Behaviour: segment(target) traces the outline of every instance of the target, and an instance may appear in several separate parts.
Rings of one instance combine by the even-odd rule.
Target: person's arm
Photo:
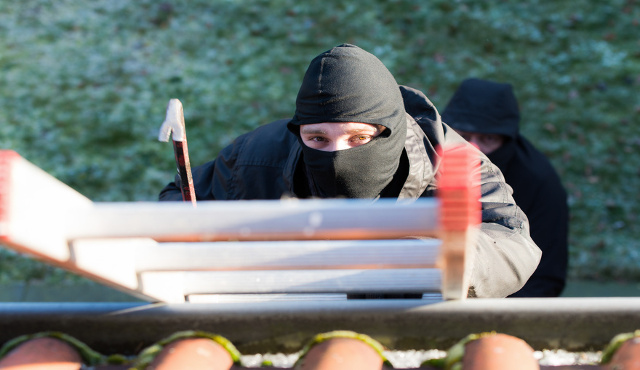
[[[242,135],[230,145],[224,148],[215,159],[200,166],[192,167],[192,174],[196,196],[196,200],[219,200],[228,199],[229,184],[238,154],[239,149],[242,145]],[[182,201],[182,195],[180,189],[180,178],[177,174],[174,181],[170,183],[161,190],[159,197],[159,201]]]
[[[215,199],[211,194],[212,179],[215,167],[216,160],[208,162],[203,165],[192,168],[192,175],[194,183],[194,188],[196,192],[196,200],[211,200]],[[170,183],[162,189],[159,195],[159,201],[181,201],[183,200],[180,188],[181,182],[180,176],[176,174],[174,182]]]
[[[176,175],[175,181],[167,184],[161,191],[159,195],[159,201],[181,201],[183,200],[180,188],[179,186],[180,180],[178,175]]]

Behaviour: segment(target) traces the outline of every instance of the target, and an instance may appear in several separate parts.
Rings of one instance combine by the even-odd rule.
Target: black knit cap
[[[512,85],[474,78],[470,78],[463,81],[447,105],[442,114],[442,120],[451,127],[461,131],[504,135],[513,139],[517,137],[520,118],[518,103],[512,89]]]
[[[354,45],[342,44],[319,55],[312,60],[306,72],[296,100],[296,111],[290,125],[299,125],[326,122],[357,122],[382,125],[391,130],[398,130],[397,125],[402,125],[405,118],[404,104],[396,80],[380,60],[372,54]]]

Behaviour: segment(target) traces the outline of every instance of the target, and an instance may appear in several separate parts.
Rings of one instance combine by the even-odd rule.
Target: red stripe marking
[[[481,223],[480,192],[480,173],[478,169],[480,164],[477,152],[467,145],[459,145],[445,149],[441,166],[441,174],[438,186],[438,197],[441,202],[441,223],[444,230],[465,230],[470,226]]]

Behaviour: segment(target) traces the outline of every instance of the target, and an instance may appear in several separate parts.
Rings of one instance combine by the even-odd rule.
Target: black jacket
[[[279,199],[284,196],[306,197],[310,195],[301,162],[301,147],[296,135],[287,129],[289,118],[267,124],[239,137],[212,161],[192,169],[197,200]],[[471,279],[470,296],[485,297],[504,297],[519,290],[536,268],[540,258],[540,251],[530,237],[526,216],[515,204],[508,186],[499,170],[482,153],[476,151],[481,158],[482,226],[478,235],[475,264]],[[435,176],[440,160],[436,147],[452,143],[467,143],[457,133],[441,122],[438,112],[424,94],[411,88],[400,87],[406,111],[407,131],[401,168],[405,167],[407,175],[400,185],[398,198],[414,198],[432,196],[438,185]],[[160,200],[182,200],[177,176],[176,181],[166,186],[160,193]]]
[[[498,149],[488,155],[489,159],[500,168],[507,182],[513,189],[513,197],[518,205],[528,217],[532,238],[542,251],[542,259],[537,269],[523,288],[511,296],[518,297],[552,297],[560,295],[565,285],[566,273],[568,261],[568,235],[569,213],[566,193],[556,172],[547,158],[519,133],[520,116],[517,101],[510,85],[477,79],[467,79],[460,86],[443,112],[443,120],[452,127],[463,131],[500,134],[506,136],[506,142]]]
[[[543,255],[540,264],[530,279],[521,290],[511,296],[518,297],[554,297],[560,295],[565,285],[566,273],[568,262],[568,235],[569,213],[566,193],[557,174],[548,159],[525,138],[519,135],[514,139],[509,140],[499,149],[489,155],[490,159],[501,169],[507,182],[514,190],[513,196],[517,204],[527,215],[530,225],[530,235],[542,251]]]

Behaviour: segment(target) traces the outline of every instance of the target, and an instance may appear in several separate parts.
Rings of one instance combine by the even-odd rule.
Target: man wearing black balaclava
[[[477,146],[504,174],[506,182],[512,187],[515,201],[528,217],[532,238],[543,252],[540,264],[530,279],[521,290],[511,296],[518,297],[557,297],[564,289],[568,259],[568,230],[569,216],[566,192],[549,160],[519,133],[520,114],[517,101],[510,84],[471,78],[462,82],[443,112],[443,120],[466,139]]]
[[[317,57],[312,61],[304,77],[297,99],[295,115],[289,123],[289,129],[301,140],[302,155],[312,195],[322,197],[376,198],[387,187],[398,170],[400,157],[403,151],[407,128],[403,101],[396,82],[392,75],[377,58],[354,47],[341,47]],[[308,135],[300,135],[299,128],[304,125],[342,123],[361,123],[384,126],[384,130],[364,145],[344,150],[328,151],[315,149],[304,143],[303,139]]]
[[[353,45],[343,44],[322,53],[312,60],[306,72],[296,100],[296,110],[292,118],[273,122],[241,136],[220,152],[215,160],[192,169],[197,200],[279,199],[284,196],[329,198],[336,197],[376,199],[380,197],[407,199],[433,196],[438,186],[436,175],[441,158],[437,148],[454,143],[463,144],[467,142],[442,122],[436,109],[424,94],[414,89],[399,85],[381,61],[371,54]],[[480,297],[504,297],[519,290],[536,268],[540,258],[540,250],[530,238],[526,216],[516,205],[500,172],[481,152],[476,151],[481,160],[482,224],[477,238],[475,263],[471,276],[469,295]],[[182,200],[177,176],[176,181],[166,186],[160,194],[160,200]]]

